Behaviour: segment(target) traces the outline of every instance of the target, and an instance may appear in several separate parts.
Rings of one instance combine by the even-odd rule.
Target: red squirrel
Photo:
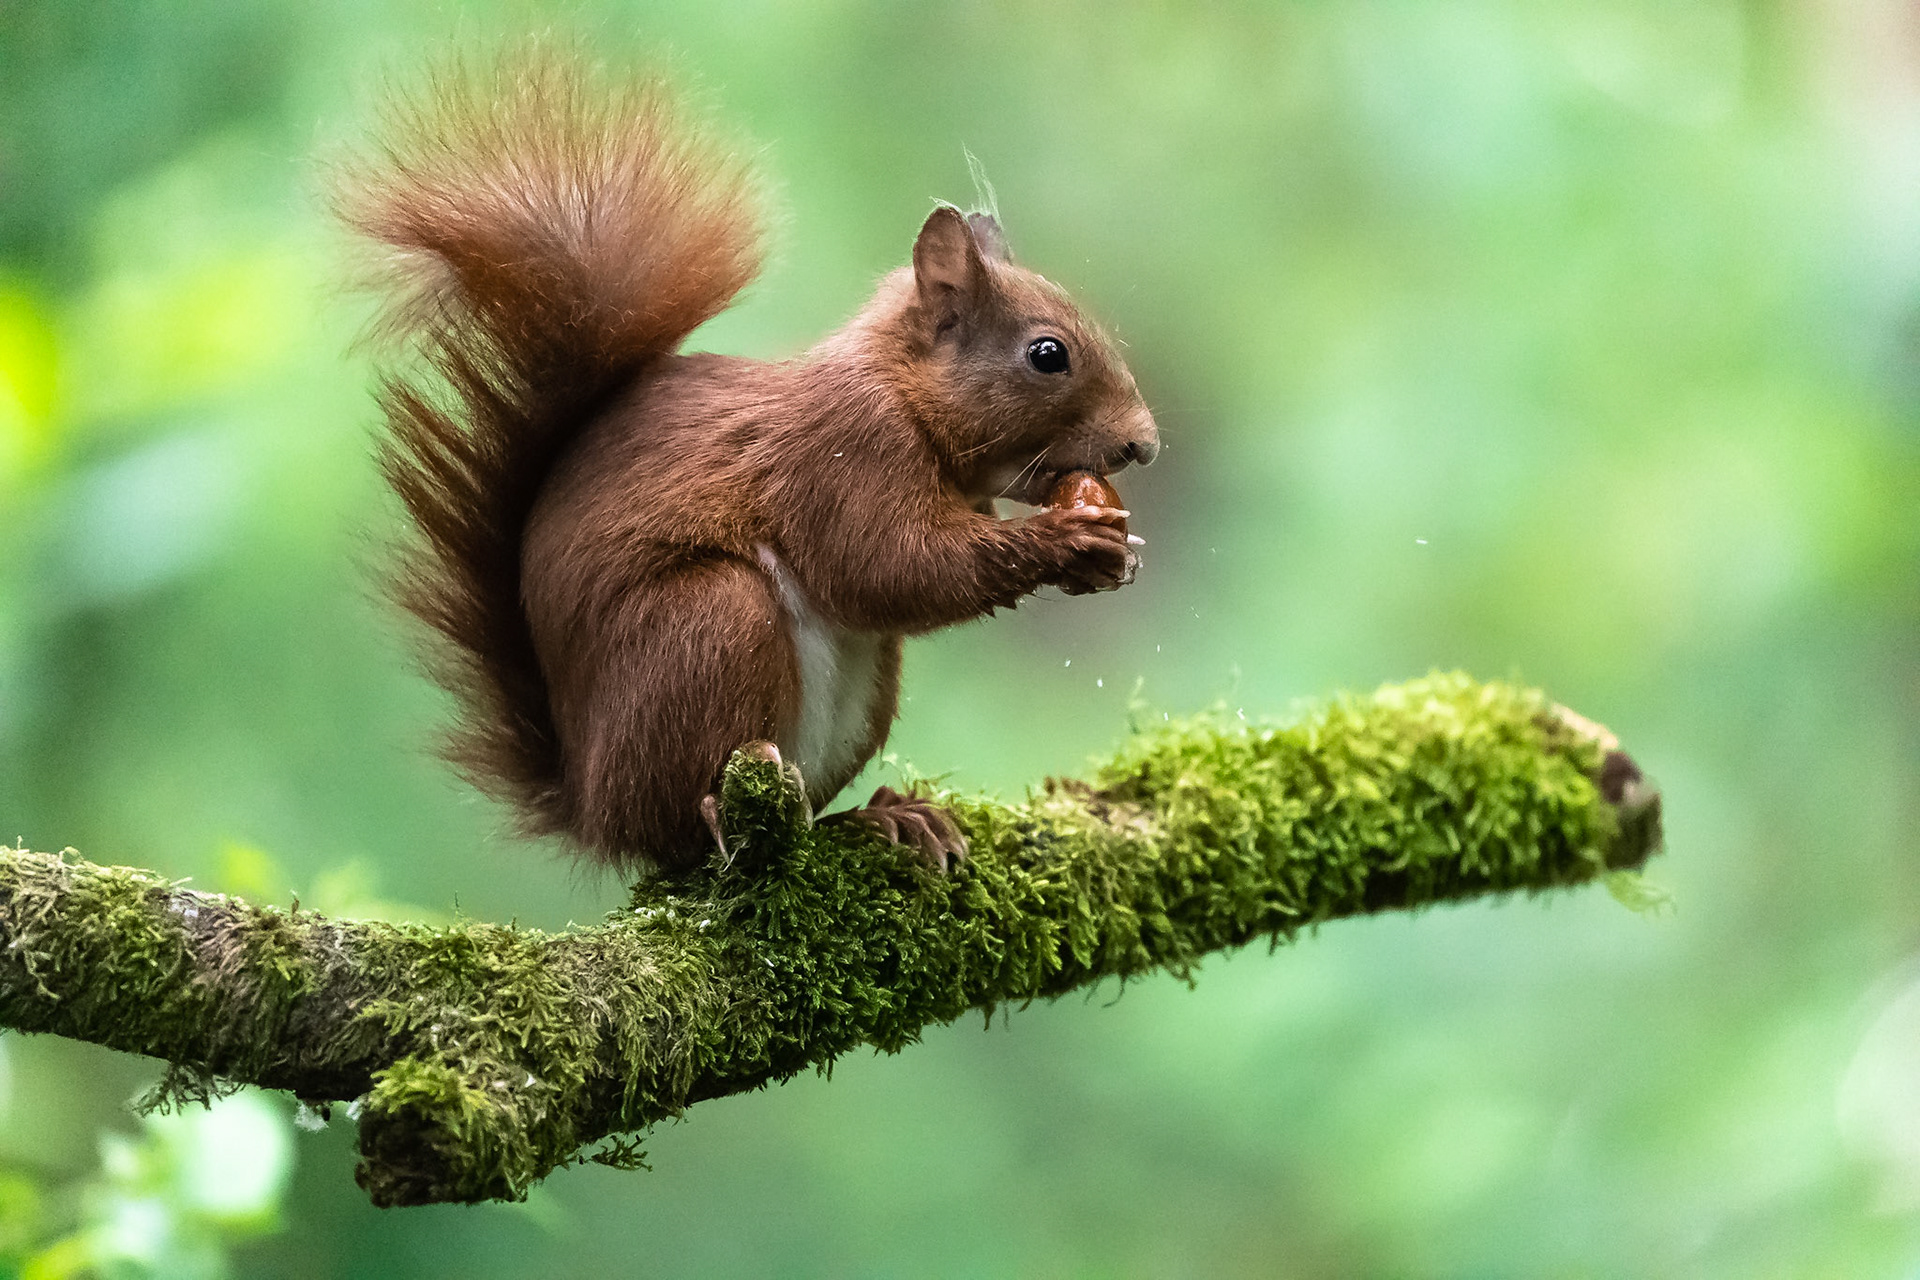
[[[473,782],[514,805],[528,834],[560,834],[593,858],[628,869],[682,872],[727,843],[716,791],[729,754],[748,744],[799,772],[809,804],[820,809],[881,749],[896,715],[902,638],[986,615],[1052,583],[1074,594],[1128,582],[1137,559],[1114,507],[1042,505],[1057,476],[1149,463],[1159,450],[1156,425],[1112,342],[1055,284],[1014,263],[995,217],[940,204],[923,223],[910,257],[843,328],[795,359],[772,362],[676,350],[757,274],[761,234],[745,169],[681,119],[657,82],[600,88],[574,59],[550,54],[507,56],[484,75],[443,74],[423,97],[395,108],[374,157],[348,169],[340,204],[350,224],[386,247],[395,290],[384,322],[417,350],[419,362],[383,377],[383,468],[421,535],[402,575],[401,598],[441,639],[436,674],[463,703],[449,753]],[[883,788],[866,807],[837,816],[865,821],[943,870],[966,846],[951,817],[930,802]],[[998,518],[997,497],[1042,506],[1026,518]]]

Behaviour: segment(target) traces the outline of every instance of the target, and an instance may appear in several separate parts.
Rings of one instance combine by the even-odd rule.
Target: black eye
[[[1067,373],[1070,366],[1069,354],[1064,343],[1055,337],[1042,337],[1031,342],[1027,349],[1027,358],[1031,367],[1039,372],[1047,374]]]

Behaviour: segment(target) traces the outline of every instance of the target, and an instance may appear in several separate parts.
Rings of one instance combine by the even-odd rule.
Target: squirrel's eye
[[[1031,342],[1027,349],[1027,358],[1031,367],[1039,372],[1047,374],[1067,373],[1070,366],[1069,354],[1064,343],[1055,337],[1042,337]]]

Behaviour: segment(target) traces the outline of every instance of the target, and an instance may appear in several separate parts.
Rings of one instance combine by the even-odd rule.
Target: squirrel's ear
[[[915,242],[912,258],[917,291],[922,305],[939,318],[936,323],[961,316],[979,302],[987,287],[987,274],[981,251],[964,216],[953,206],[941,205],[927,218]]]
[[[966,221],[980,251],[985,257],[1002,262],[1011,262],[1011,254],[1005,235],[996,218],[991,214],[984,212],[974,212],[966,215]]]

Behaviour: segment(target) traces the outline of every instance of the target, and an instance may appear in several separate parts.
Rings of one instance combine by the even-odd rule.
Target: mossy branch
[[[189,1081],[217,1078],[290,1090],[307,1101],[357,1100],[363,1186],[379,1205],[511,1198],[604,1138],[612,1163],[632,1157],[631,1134],[700,1100],[760,1087],[865,1044],[892,1051],[961,1014],[1163,969],[1185,977],[1206,953],[1265,936],[1280,942],[1323,920],[1495,893],[1573,885],[1643,861],[1659,843],[1658,798],[1592,728],[1529,690],[1441,675],[1335,703],[1286,729],[1201,720],[1141,733],[1090,783],[1052,783],[1020,806],[945,796],[971,841],[972,859],[944,878],[853,826],[813,827],[777,766],[738,755],[726,771],[723,804],[736,858],[675,882],[644,882],[604,924],[553,933],[478,922],[441,929],[329,918],[190,891],[153,873],[0,849],[0,1026],[72,1037],[167,1059]]]

